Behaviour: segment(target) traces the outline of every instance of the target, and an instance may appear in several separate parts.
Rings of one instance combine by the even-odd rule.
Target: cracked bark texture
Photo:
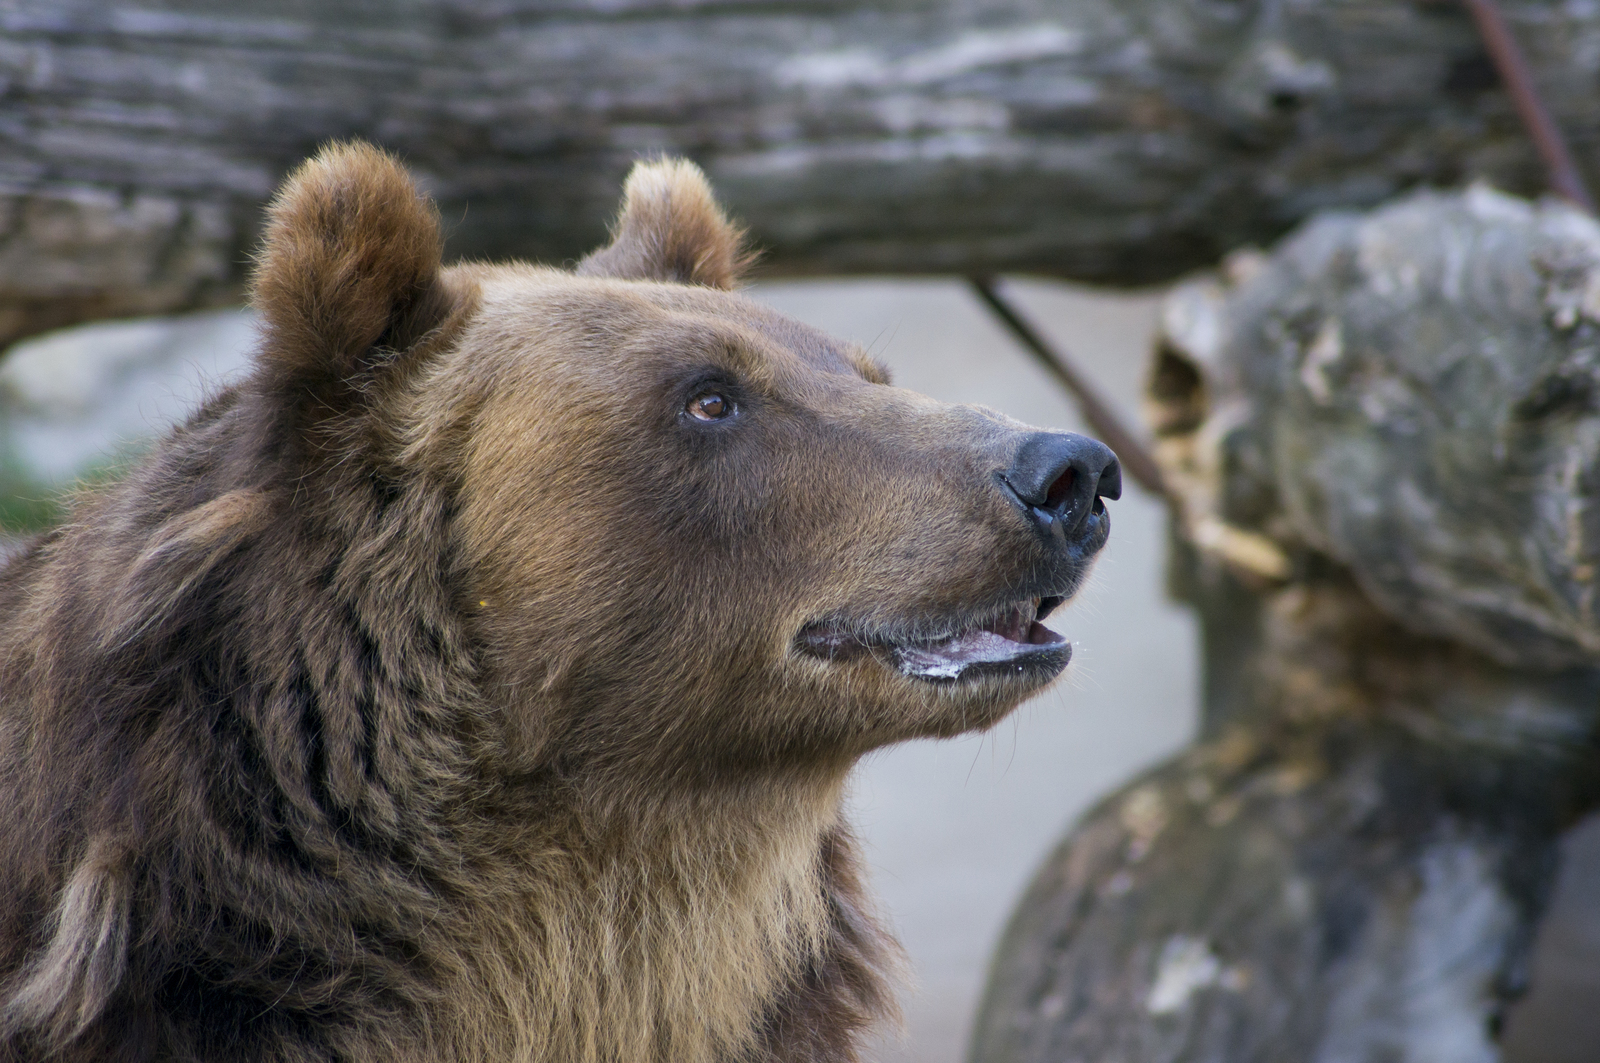
[[[91,317],[173,310],[238,299],[262,204],[285,171],[327,139],[362,135],[400,153],[441,201],[455,255],[575,258],[599,242],[623,172],[642,153],[674,151],[698,159],[779,272],[1031,271],[1126,285],[1170,279],[1244,243],[1270,239],[1320,207],[1372,205],[1418,183],[1452,184],[1480,175],[1510,189],[1535,190],[1543,178],[1464,12],[1449,0],[888,0],[408,0],[243,0],[220,7],[208,0],[3,0],[0,12],[0,340]],[[1582,163],[1600,147],[1600,5],[1510,0],[1504,6]]]
[[[1460,194],[1419,193],[1369,214],[1331,213],[1310,221],[1270,254],[1235,254],[1217,276],[1190,281],[1169,296],[1149,395],[1159,461],[1180,502],[1179,526],[1229,532],[1177,547],[1173,585],[1203,616],[1205,675],[1201,745],[1107,799],[1071,832],[1034,881],[998,950],[972,1050],[979,1063],[1085,1059],[1171,1063],[1383,1060],[1494,1063],[1505,1011],[1527,988],[1527,953],[1557,865],[1559,833],[1600,801],[1600,656],[1595,595],[1600,484],[1600,224],[1562,204],[1536,205],[1478,187]],[[1268,544],[1283,564],[1253,566],[1227,535]]]

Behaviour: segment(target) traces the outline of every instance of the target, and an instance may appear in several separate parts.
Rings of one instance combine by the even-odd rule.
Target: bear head
[[[1109,529],[1102,498],[1119,495],[1117,460],[1102,445],[1072,434],[1038,432],[983,408],[942,404],[898,388],[864,351],[779,314],[734,290],[748,257],[697,168],[684,161],[641,162],[628,179],[612,242],[568,270],[515,263],[441,266],[439,218],[396,161],[368,146],[330,147],[292,177],[274,205],[254,288],[265,331],[254,388],[265,400],[262,426],[309,492],[323,471],[350,464],[389,484],[419,479],[440,485],[449,550],[435,574],[464,620],[481,692],[499,731],[497,758],[512,774],[552,768],[593,778],[729,779],[755,771],[843,767],[877,745],[988,727],[1064,670],[1071,647],[1037,621],[1077,589]]]

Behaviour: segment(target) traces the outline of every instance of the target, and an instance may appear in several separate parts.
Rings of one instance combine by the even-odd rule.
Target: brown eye
[[[699,396],[690,401],[686,410],[697,419],[705,421],[713,421],[720,420],[730,415],[734,409],[732,401],[719,394],[713,393]]]

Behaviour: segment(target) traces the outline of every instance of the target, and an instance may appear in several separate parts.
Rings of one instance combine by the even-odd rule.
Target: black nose
[[[1121,475],[1118,460],[1112,451],[1100,442],[1077,434],[1040,432],[1026,437],[1017,451],[1011,468],[1000,474],[999,479],[1024,506],[1035,521],[1047,528],[1058,522],[1066,533],[1073,533],[1090,513],[1104,509],[1099,498],[1118,499],[1121,492]]]

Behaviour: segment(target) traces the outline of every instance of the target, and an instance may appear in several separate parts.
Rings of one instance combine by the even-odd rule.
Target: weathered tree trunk
[[[1410,185],[1484,175],[1511,189],[1536,190],[1541,176],[1464,13],[1448,0],[1216,0],[933,0],[910,2],[606,0],[538,3],[509,0],[206,1],[4,0],[0,15],[0,339],[95,316],[177,309],[237,298],[262,203],[285,170],[329,138],[363,135],[403,154],[441,200],[456,254],[573,258],[599,241],[625,167],[641,153],[673,150],[699,159],[779,271],[1030,271],[1125,284],[1169,279],[1245,242],[1267,240],[1319,206],[1373,204]],[[1513,0],[1507,5],[1545,90],[1587,164],[1600,148],[1600,7]]]
[[[1481,188],[1459,196],[1420,194],[1367,216],[1330,214],[1306,226],[1269,257],[1234,257],[1223,280],[1190,282],[1169,297],[1152,395],[1163,475],[1179,499],[1178,589],[1199,607],[1206,637],[1203,744],[1107,800],[1071,833],[1034,882],[998,952],[975,1043],[977,1063],[1118,1059],[1165,1063],[1313,1063],[1386,1059],[1494,1063],[1501,1015],[1527,984],[1527,951],[1557,863],[1557,836],[1600,797],[1600,224],[1561,204],[1539,208]]]

